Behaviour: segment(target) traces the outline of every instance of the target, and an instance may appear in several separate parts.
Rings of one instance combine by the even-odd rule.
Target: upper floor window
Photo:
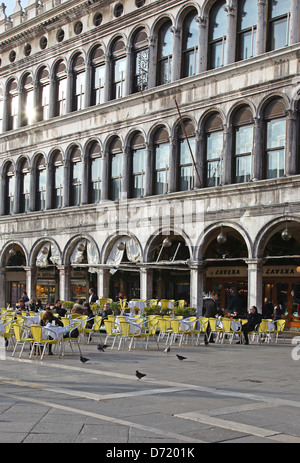
[[[81,153],[79,148],[74,148],[71,154],[70,163],[70,206],[77,206],[81,204],[81,199],[82,177],[82,164]]]
[[[205,125],[206,154],[206,186],[209,187],[217,186],[221,185],[222,179],[222,165],[223,143],[223,124],[221,119],[219,115],[215,114],[210,117],[207,121]]]
[[[53,164],[53,201],[52,206],[54,209],[61,208],[63,207],[63,203],[64,175],[64,170],[62,154],[58,152],[54,155]]]
[[[145,90],[148,88],[149,55],[148,38],[145,29],[141,29],[136,32],[133,41],[134,67],[133,89],[133,93]]]
[[[112,48],[112,86],[111,99],[115,99],[122,98],[125,94],[126,69],[126,52],[125,45],[122,39],[119,38],[114,41]]]
[[[213,69],[221,67],[225,64],[226,48],[227,24],[227,15],[225,9],[226,1],[222,0],[215,3],[210,12],[209,21],[209,68]]]
[[[22,105],[22,126],[34,123],[34,120],[35,111],[34,104],[33,81],[31,74],[27,74],[24,78],[22,82],[22,89],[21,93]]]
[[[55,115],[60,116],[66,114],[67,89],[67,76],[66,67],[63,61],[57,63],[55,70]]]
[[[72,71],[73,69],[72,96],[72,110],[77,111],[83,109],[85,106],[85,64],[83,56],[80,54],[76,56],[73,62],[73,66]]]
[[[109,156],[110,154],[110,172],[111,170],[110,181],[111,189],[110,194],[112,201],[121,200],[122,186],[122,182],[123,160],[123,153],[121,141],[117,136],[110,145]]]
[[[273,50],[284,47],[289,45],[290,29],[291,5],[291,0],[269,0],[268,6],[269,20],[269,43],[268,50]]]
[[[251,177],[251,159],[253,143],[253,133],[252,114],[249,108],[242,108],[236,113],[233,124],[233,147],[234,151],[233,162],[233,167],[234,183],[238,183],[249,182]]]
[[[8,87],[7,104],[7,130],[13,130],[17,128],[18,122],[18,88],[17,81],[13,80],[9,83]]]
[[[95,105],[99,104],[104,103],[105,99],[105,57],[103,49],[99,45],[93,50],[91,58],[92,70],[91,93],[91,105]]]
[[[14,214],[15,192],[15,173],[14,168],[12,163],[8,163],[5,170],[5,213],[8,215]]]
[[[90,192],[89,202],[93,203],[97,203],[101,200],[102,180],[102,165],[103,161],[101,156],[99,144],[96,142],[91,145],[89,152],[90,166],[90,187],[89,194]]]
[[[196,158],[195,147],[195,130],[194,126],[191,121],[185,119],[184,124],[185,134],[181,126],[180,127],[177,134],[178,138],[177,142],[179,157],[179,190],[182,191],[190,190],[194,188],[194,180],[195,182],[193,162],[191,154],[190,149],[191,148],[194,158]]]
[[[156,132],[154,139],[154,195],[163,194],[168,192],[169,188],[169,166],[170,150],[169,137],[166,129],[162,128]]]
[[[40,70],[37,78],[38,82],[37,88],[38,96],[37,101],[38,99],[38,104],[36,109],[37,115],[37,121],[43,120],[47,120],[50,116],[49,112],[50,96],[50,78],[49,73],[46,67],[45,67]]]
[[[30,175],[28,161],[24,160],[21,166],[20,187],[20,212],[29,212],[30,210]]]
[[[246,59],[252,57],[256,55],[256,41],[257,19],[257,0],[242,0],[239,2],[238,15],[237,38],[237,60],[241,60]]]
[[[163,24],[159,30],[158,35],[158,52],[157,81],[157,85],[159,85],[171,82],[172,64],[173,43],[172,24],[170,19]]]
[[[38,159],[36,165],[36,210],[38,211],[42,211],[46,209],[46,165],[45,161],[44,156],[41,155]]]
[[[145,181],[146,159],[146,155],[144,139],[141,134],[136,134],[133,138],[131,144],[131,155],[132,165],[131,188],[131,196],[134,198],[140,198],[145,196]]]
[[[197,72],[198,45],[199,39],[199,28],[197,20],[198,16],[195,11],[191,11],[186,17],[183,24],[183,32],[182,55],[182,77],[194,76]]]
[[[267,108],[265,114],[266,127],[265,128],[265,178],[275,178],[284,176],[285,156],[286,126],[285,105],[281,99],[277,99],[270,103]]]

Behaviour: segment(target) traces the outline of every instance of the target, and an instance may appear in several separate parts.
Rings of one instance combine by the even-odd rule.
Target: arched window
[[[154,195],[163,194],[168,192],[169,186],[169,155],[170,151],[169,136],[165,128],[161,128],[155,133],[154,140]]]
[[[245,107],[236,112],[233,123],[233,147],[234,151],[233,160],[233,173],[234,183],[238,183],[249,182],[251,178],[251,159],[253,144],[253,132],[252,113],[250,109]]]
[[[98,45],[93,51],[91,57],[92,73],[91,92],[92,90],[91,99],[91,105],[95,105],[99,104],[104,103],[105,99],[105,57],[103,49]]]
[[[257,0],[240,0],[238,7],[238,15],[237,38],[237,60],[241,60],[246,59],[252,57],[256,55],[256,40],[257,18],[258,11],[257,10]]]
[[[145,196],[145,179],[146,161],[146,157],[145,144],[144,139],[142,135],[138,133],[132,139],[130,147],[131,147],[132,172],[131,179],[131,188],[130,186],[131,193],[132,198],[140,198]]]
[[[49,112],[50,94],[50,76],[46,66],[39,71],[37,79],[38,103],[38,107],[36,108],[37,114],[37,120],[39,121],[44,120],[48,120],[50,116]]]
[[[172,68],[173,37],[172,30],[172,24],[170,19],[163,24],[159,30],[158,35],[158,52],[157,75],[157,85],[160,85],[171,82]]]
[[[23,161],[20,167],[21,174],[20,177],[20,212],[22,213],[31,211],[30,210],[30,178],[29,165],[27,160],[23,160]]]
[[[183,23],[182,62],[182,71],[181,73],[182,77],[187,77],[195,75],[197,72],[198,45],[199,41],[199,27],[197,21],[198,16],[196,11],[192,10],[186,17]]]
[[[22,119],[21,126],[32,124],[34,121],[34,110],[35,112],[34,104],[33,81],[32,77],[29,73],[23,78],[22,85],[21,95],[22,107]]]
[[[61,208],[63,207],[63,200],[64,170],[62,154],[60,152],[56,152],[53,159],[53,201],[52,205],[54,209]]]
[[[135,34],[133,40],[133,53],[134,59],[133,70],[133,74],[132,91],[133,93],[145,90],[148,88],[148,82],[149,60],[149,53],[148,38],[145,29],[139,29]]]
[[[81,198],[82,176],[82,164],[81,153],[80,149],[76,147],[72,151],[70,158],[70,206],[77,206],[81,204]]]
[[[121,140],[117,137],[111,142],[109,151],[111,173],[110,177],[111,182],[111,189],[110,194],[112,201],[116,201],[121,199],[122,187],[123,158],[123,154]]]
[[[7,130],[13,130],[17,128],[18,120],[18,87],[17,82],[16,80],[12,80],[8,85],[7,92],[8,93],[7,98]]]
[[[126,52],[125,45],[122,39],[118,37],[114,42],[112,46],[112,80],[111,99],[117,99],[122,98],[125,94],[126,70]]]
[[[180,191],[184,191],[193,189],[195,180],[193,162],[189,146],[190,145],[192,151],[195,159],[196,158],[195,147],[195,130],[194,126],[191,121],[185,120],[184,122],[185,134],[180,124],[177,135],[178,139],[177,141],[178,145],[179,161],[179,184],[178,186]],[[186,135],[188,139],[187,142]]]
[[[45,159],[43,155],[41,155],[38,159],[36,165],[36,210],[38,211],[42,211],[46,209],[46,166]]]
[[[94,142],[91,146],[89,151],[90,167],[90,181],[89,202],[94,204],[99,202],[101,200],[102,180],[102,172],[103,160],[101,156],[100,147],[98,143]]]
[[[5,206],[5,213],[6,215],[10,215],[14,214],[15,192],[15,173],[14,168],[12,163],[8,163],[5,169],[5,199],[6,197]]]
[[[222,179],[222,164],[223,142],[223,125],[222,120],[219,115],[215,114],[210,116],[205,125],[206,156],[206,186],[209,187],[217,186],[221,185]]]
[[[74,58],[72,66],[72,79],[73,77],[72,86],[72,110],[77,111],[83,109],[85,106],[85,62],[81,53]]]
[[[290,28],[291,6],[291,0],[269,0],[268,5],[268,15],[269,19],[268,26],[269,24],[268,35],[268,50],[273,50],[281,48],[289,45],[290,39]]]
[[[222,0],[215,3],[210,12],[209,19],[209,68],[212,69],[221,67],[225,64],[226,48],[227,24],[227,15],[224,8],[226,5],[226,1]]]
[[[55,68],[55,103],[56,101],[54,112],[54,116],[60,116],[66,114],[67,89],[67,76],[66,67],[63,61],[59,61]]]
[[[285,156],[286,132],[286,125],[285,106],[282,99],[275,99],[267,107],[265,113],[265,178],[276,178],[284,176]]]

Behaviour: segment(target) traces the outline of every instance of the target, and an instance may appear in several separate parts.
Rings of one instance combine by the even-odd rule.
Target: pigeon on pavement
[[[147,375],[140,372],[137,370],[136,371],[136,376],[138,379],[139,380],[145,376]]]
[[[178,355],[179,354],[176,354],[177,358],[181,361],[185,359],[186,359],[186,357]]]

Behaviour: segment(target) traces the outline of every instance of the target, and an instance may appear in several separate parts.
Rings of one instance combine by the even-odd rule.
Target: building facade
[[[18,0],[12,16],[7,17],[4,5],[0,10],[0,305],[14,304],[25,289],[31,298],[47,301],[86,298],[90,286],[96,287],[99,296],[114,298],[120,292],[129,298],[184,298],[201,313],[203,292],[218,291],[220,305],[228,309],[232,287],[241,295],[245,310],[254,304],[262,311],[264,298],[282,302],[289,322],[295,325],[300,317],[291,290],[300,298],[300,102],[300,6],[298,0],[124,0],[120,2],[108,0],[31,0],[24,10]]]

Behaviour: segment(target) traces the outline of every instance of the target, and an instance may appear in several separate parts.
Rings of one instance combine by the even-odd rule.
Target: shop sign
[[[212,268],[207,268],[206,272],[206,276],[211,278],[216,277],[216,278],[233,277],[247,277],[247,267],[216,267],[214,268],[210,267]]]
[[[263,276],[279,276],[277,277],[286,276],[293,276],[298,277],[300,276],[299,267],[295,266],[264,266],[263,269]]]

